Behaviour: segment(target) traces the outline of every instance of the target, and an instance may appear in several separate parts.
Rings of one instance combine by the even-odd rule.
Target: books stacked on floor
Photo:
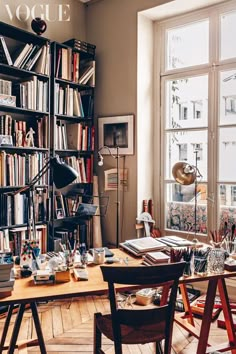
[[[141,256],[151,251],[160,251],[164,249],[165,245],[156,239],[149,236],[148,237],[144,237],[135,239],[128,240],[122,243],[120,243],[120,246],[126,250],[137,256]]]
[[[12,270],[13,266],[13,263],[0,263],[0,297],[3,297],[11,295],[11,293],[14,287],[14,281],[15,281]]]
[[[150,252],[146,253],[143,259],[143,264],[146,265],[150,266],[151,265],[155,265],[163,263],[167,263],[170,261],[170,257],[166,254],[164,252],[158,251],[154,251],[156,252]]]

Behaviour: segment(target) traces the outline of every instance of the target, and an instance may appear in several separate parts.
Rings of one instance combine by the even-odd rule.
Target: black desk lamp
[[[116,191],[116,245],[117,249],[119,245],[120,225],[120,209],[119,190],[119,158],[123,156],[120,156],[119,153],[119,146],[116,146],[116,153],[115,155],[113,154],[108,146],[102,146],[98,151],[98,166],[103,166],[103,157],[101,153],[102,150],[106,149],[113,158],[116,159],[117,178]]]
[[[78,176],[78,172],[68,165],[64,163],[59,161],[58,157],[50,157],[46,163],[34,178],[25,186],[21,188],[14,193],[15,195],[25,191],[29,191],[28,208],[28,230],[29,236],[28,234],[29,239],[36,239],[35,220],[35,213],[33,201],[33,196],[34,188],[37,183],[44,174],[51,169],[51,178],[55,185],[58,189],[62,188],[68,185],[74,181]],[[31,232],[33,229],[33,238]]]

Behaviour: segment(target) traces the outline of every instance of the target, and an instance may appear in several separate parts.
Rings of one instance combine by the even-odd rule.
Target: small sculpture
[[[18,147],[22,147],[23,145],[23,132],[20,130],[18,130],[16,136],[16,146]]]
[[[34,147],[34,139],[33,134],[34,136],[35,132],[32,128],[31,126],[25,137],[26,142],[26,146],[29,147]]]
[[[32,20],[31,25],[32,30],[38,35],[42,35],[42,33],[46,32],[47,26],[46,22],[39,17],[36,17],[36,18]]]

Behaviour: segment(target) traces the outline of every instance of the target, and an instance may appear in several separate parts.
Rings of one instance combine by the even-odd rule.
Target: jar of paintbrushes
[[[227,254],[226,250],[222,247],[222,244],[226,237],[226,233],[225,235],[219,232],[215,231],[210,231],[211,243],[212,247],[210,251],[209,252],[208,259],[207,264],[208,262],[208,269],[207,269],[209,273],[220,274],[224,272],[224,264],[228,254]]]

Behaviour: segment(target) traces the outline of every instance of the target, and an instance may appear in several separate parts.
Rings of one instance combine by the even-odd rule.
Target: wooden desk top
[[[5,305],[13,303],[26,303],[32,301],[40,301],[82,296],[88,295],[103,294],[108,292],[107,283],[103,281],[102,274],[99,265],[89,265],[87,268],[89,275],[89,281],[76,281],[72,275],[70,282],[55,284],[39,285],[35,285],[32,277],[16,280],[11,296],[0,298],[0,304],[4,303]],[[236,272],[230,272],[226,271],[222,274],[212,274],[204,276],[195,275],[190,277],[183,277],[180,279],[180,283],[187,283],[198,282],[208,280],[215,278],[221,278],[236,277]],[[128,265],[136,266],[141,264],[141,258],[136,258],[121,250],[117,249],[111,251],[115,252],[115,256],[124,259],[128,256]],[[122,265],[127,266],[124,262],[122,263],[115,263],[112,265]],[[125,285],[121,285],[117,287],[125,290]]]
[[[11,296],[0,298],[0,304],[25,303],[32,301],[40,301],[57,299],[71,297],[100,294],[104,294],[108,291],[107,282],[103,281],[102,273],[99,265],[90,264],[87,268],[89,276],[87,281],[77,281],[72,275],[70,282],[41,285],[35,285],[32,277],[26,278],[16,279],[14,287]],[[112,250],[115,254],[116,257],[123,259],[128,257],[128,265],[139,265],[142,261],[136,257],[136,259],[121,250],[115,249],[117,250]],[[121,263],[115,263],[112,265],[127,265],[123,262]],[[120,288],[124,288],[126,287],[121,285]]]

